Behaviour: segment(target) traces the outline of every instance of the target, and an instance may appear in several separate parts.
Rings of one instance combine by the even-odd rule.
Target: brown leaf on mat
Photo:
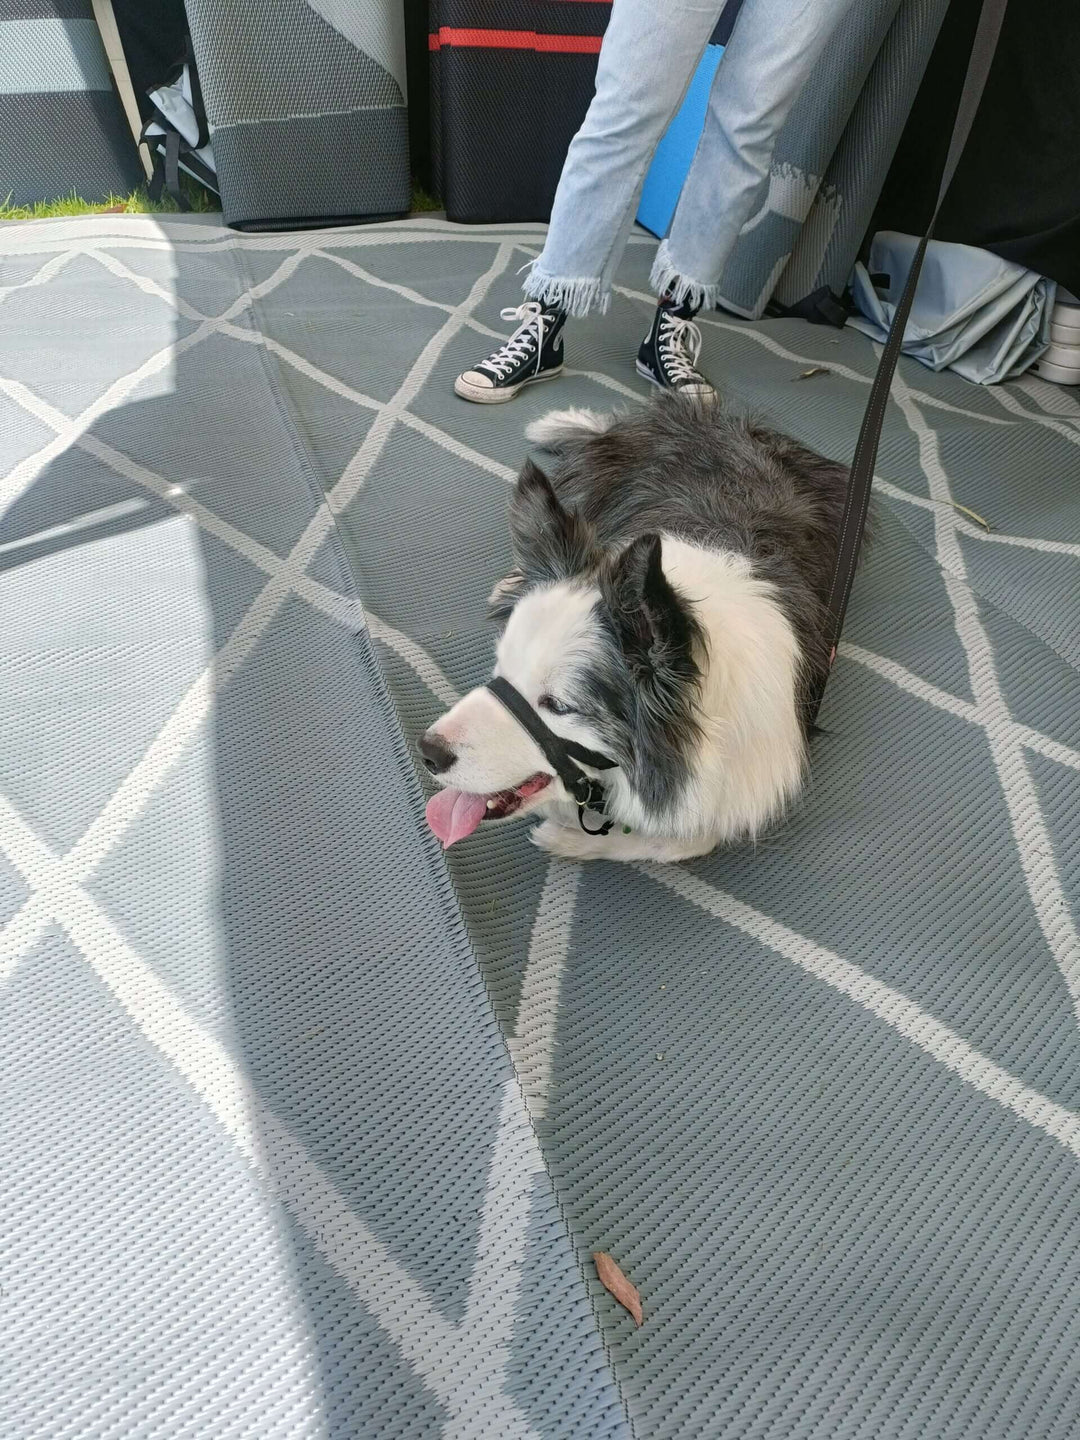
[[[827,367],[821,366],[815,366],[802,372],[793,378],[796,380],[804,380],[819,375],[828,375],[831,373]]]
[[[644,1322],[640,1293],[629,1281],[609,1254],[605,1252],[594,1252],[593,1257],[599,1280],[609,1292],[631,1315],[639,1327]]]

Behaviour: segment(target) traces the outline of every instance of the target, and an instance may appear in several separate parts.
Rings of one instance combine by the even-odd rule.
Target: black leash
[[[618,768],[615,760],[562,737],[550,730],[538,713],[519,691],[503,677],[495,677],[486,684],[488,688],[535,741],[578,806],[579,824],[586,833],[604,835],[610,832],[614,822],[609,818],[597,829],[591,830],[584,824],[585,811],[606,816],[606,792],[601,782],[580,768],[579,762],[599,771]]]
[[[828,603],[827,634],[831,665],[835,657],[856,570],[868,510],[881,431],[893,379],[925,252],[972,126],[992,61],[1008,0],[984,0],[967,69],[933,214],[914,256],[873,382],[852,461],[835,568]],[[829,675],[826,671],[808,705],[809,723],[815,721]]]

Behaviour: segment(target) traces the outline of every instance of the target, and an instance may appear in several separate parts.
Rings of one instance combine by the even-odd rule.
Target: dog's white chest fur
[[[663,569],[668,578],[691,604],[707,636],[700,704],[704,735],[696,772],[680,817],[679,832],[709,834],[715,843],[745,835],[755,836],[798,789],[805,760],[805,743],[795,701],[800,662],[799,644],[771,584],[755,577],[749,560],[741,555],[707,550],[666,535],[663,539]]]

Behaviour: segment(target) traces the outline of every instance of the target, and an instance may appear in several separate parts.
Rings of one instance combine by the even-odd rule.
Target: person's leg
[[[721,0],[615,0],[599,57],[594,98],[564,162],[544,249],[525,280],[526,303],[503,316],[521,322],[505,344],[456,379],[454,389],[460,397],[480,404],[511,400],[523,386],[558,375],[563,366],[563,328],[568,314],[580,315],[608,308],[612,278],[633,221],[647,170],[656,146],[682,100],[722,7]],[[527,164],[527,123],[522,131],[523,163]]]
[[[524,285],[526,296],[578,316],[609,307],[612,279],[635,215],[644,180],[658,142],[681,103],[721,11],[723,0],[615,0],[599,57],[595,93],[582,126],[569,147],[555,197],[546,242]]]
[[[716,304],[719,279],[741,230],[763,200],[776,140],[794,103],[844,14],[857,0],[745,0],[716,74],[705,125],[666,240],[661,245],[652,271],[652,284],[657,293],[700,306]]]

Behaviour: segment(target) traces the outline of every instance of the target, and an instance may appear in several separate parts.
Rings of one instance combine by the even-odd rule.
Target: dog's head
[[[518,479],[509,517],[518,569],[492,592],[492,613],[506,623],[497,646],[495,673],[510,681],[556,735],[613,758],[621,780],[644,806],[656,805],[686,773],[686,751],[697,732],[695,705],[702,638],[690,609],[663,574],[661,537],[647,534],[614,553],[604,554],[589,523],[563,508],[545,474],[529,460]],[[485,686],[466,695],[428,730],[418,743],[425,765],[444,789],[428,806],[429,824],[446,846],[473,832],[481,822],[508,819],[555,800],[571,800],[551,762],[529,733]]]

